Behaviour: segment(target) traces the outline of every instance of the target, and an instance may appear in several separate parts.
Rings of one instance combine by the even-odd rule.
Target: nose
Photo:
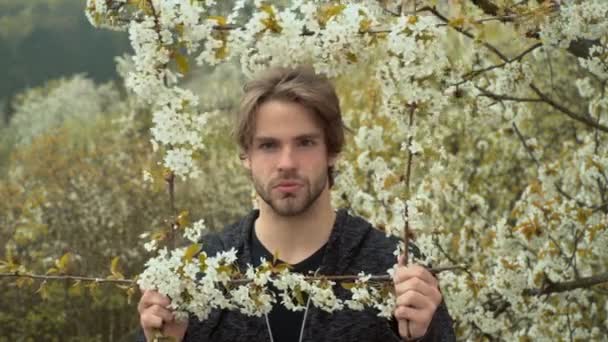
[[[290,147],[288,146],[284,148],[281,151],[279,158],[277,168],[278,166],[279,171],[293,170],[297,166],[295,151]]]

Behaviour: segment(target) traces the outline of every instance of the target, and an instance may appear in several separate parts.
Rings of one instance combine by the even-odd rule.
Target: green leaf
[[[209,16],[208,19],[213,20],[215,20],[219,26],[223,26],[227,25],[227,21],[226,17],[222,16]]]
[[[48,285],[47,284],[46,280],[42,282],[39,288],[36,292],[37,294],[38,292],[43,300],[47,300],[49,297],[48,289],[46,285]]]
[[[125,278],[123,274],[119,272],[117,272],[107,277],[106,278],[106,279],[111,280],[120,280],[125,279]]]
[[[130,287],[126,290],[127,296],[127,303],[129,304],[133,303],[132,302],[133,297],[137,290],[136,287],[132,287],[134,286]]]
[[[275,273],[280,273],[284,271],[285,270],[290,270],[294,267],[293,266],[287,263],[280,263],[272,268],[272,272]]]
[[[189,211],[185,210],[180,212],[177,218],[177,223],[178,223],[180,227],[184,227],[188,225],[190,223],[189,216]]]
[[[82,282],[79,280],[78,280],[68,289],[68,293],[72,296],[73,296],[77,297],[82,295]]]
[[[272,266],[273,265],[274,265],[278,262],[279,258],[279,251],[277,250],[275,250],[273,254]]]
[[[342,13],[343,11],[346,7],[346,5],[342,4],[332,4],[328,5],[325,5],[320,8],[317,15],[318,15],[318,21],[321,26],[324,27],[330,19]]]
[[[344,289],[350,290],[355,287],[356,284],[353,282],[342,282],[341,285]]]
[[[12,264],[10,262],[2,260],[0,260],[0,272],[11,272],[11,266]]]
[[[174,55],[175,60],[177,65],[178,71],[183,75],[187,74],[189,70],[189,63],[187,58],[183,55],[177,52]]]
[[[300,305],[304,305],[305,303],[303,293],[299,287],[300,286],[298,286],[294,288],[294,295],[299,306]]]
[[[262,4],[264,5],[260,6],[260,10],[267,13],[268,17],[261,20],[261,23],[265,26],[266,30],[269,30],[274,33],[281,33],[282,29],[281,25],[278,23],[274,9],[271,4]]]
[[[92,282],[86,285],[86,286],[89,290],[89,292],[92,298],[96,301],[97,301],[98,290],[98,286],[99,286],[97,282]]]
[[[207,257],[206,253],[202,252],[203,253],[200,253],[198,257],[200,266],[200,270],[201,272],[205,272],[207,268],[206,261]]]
[[[351,63],[356,63],[358,62],[358,58],[356,54],[350,51],[346,53],[346,59]]]
[[[18,288],[22,288],[26,286],[31,286],[34,282],[35,281],[31,278],[27,277],[20,277],[15,280],[15,283]]]
[[[166,239],[168,235],[166,231],[164,230],[158,230],[160,231],[153,232],[151,238],[153,240],[158,241],[162,241]]]
[[[56,269],[57,269],[57,273],[63,274],[67,273],[69,264],[71,259],[71,253],[67,252],[59,259],[55,261]]]
[[[200,244],[191,244],[186,250],[182,259],[183,262],[187,263],[191,262],[195,255],[196,255],[201,251],[202,245]],[[200,262],[200,257],[199,260]]]
[[[218,273],[225,273],[229,275],[229,276],[233,274],[234,272],[234,268],[230,265],[222,265],[217,268]]]
[[[110,270],[113,275],[119,273],[120,273],[118,269],[118,265],[120,258],[117,256],[112,259],[111,264]]]

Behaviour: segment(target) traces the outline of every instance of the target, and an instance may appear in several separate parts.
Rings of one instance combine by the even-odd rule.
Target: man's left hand
[[[400,258],[399,263],[394,273],[394,277],[396,300],[396,307],[394,315],[398,322],[399,332],[400,336],[405,339],[414,339],[419,338],[425,335],[429,327],[436,310],[442,301],[442,295],[439,289],[437,280],[428,270],[421,266],[415,265],[403,266]]]

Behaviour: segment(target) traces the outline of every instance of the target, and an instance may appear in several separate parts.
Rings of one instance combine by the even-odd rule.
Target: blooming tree
[[[95,26],[127,30],[134,50],[134,70],[126,78],[126,86],[153,109],[152,139],[172,177],[198,177],[201,173],[194,162],[199,154],[214,147],[205,140],[213,111],[199,112],[199,96],[179,84],[190,71],[190,63],[209,66],[236,60],[247,77],[269,65],[311,64],[316,71],[334,78],[343,102],[345,121],[355,131],[350,148],[343,153],[333,201],[359,213],[390,234],[401,236],[403,227],[414,230],[426,263],[464,265],[465,271],[439,274],[445,300],[456,323],[457,334],[463,339],[586,340],[607,336],[608,228],[608,153],[605,141],[608,130],[608,102],[605,95],[608,78],[608,4],[604,1],[422,1],[294,1],[284,4],[238,1],[228,11],[212,1],[168,0],[88,0],[86,13]],[[276,299],[264,288],[269,281],[282,291],[281,301],[293,310],[302,309],[301,292],[323,310],[372,306],[390,316],[390,293],[363,274],[347,285],[353,298],[342,301],[332,293],[333,281],[326,278],[300,278],[274,262],[266,262],[256,269],[238,270],[233,266],[234,250],[208,256],[196,242],[185,249],[162,249],[140,278],[140,283],[172,296],[176,308],[204,317],[212,307],[236,309],[248,314],[263,314]],[[204,225],[198,222],[187,229],[187,235],[195,241]],[[154,239],[148,246],[155,249],[160,243]]]

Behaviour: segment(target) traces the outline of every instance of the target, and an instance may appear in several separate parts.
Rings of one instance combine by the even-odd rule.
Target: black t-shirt
[[[293,312],[280,303],[280,298],[276,292],[274,293],[279,302],[275,303],[268,316],[269,323],[272,331],[273,338],[275,342],[289,342],[298,341],[304,315],[304,311]],[[325,248],[324,244],[320,249],[304,260],[292,266],[291,272],[296,272],[304,274],[314,273],[318,269],[321,264]],[[251,250],[253,266],[256,267],[260,265],[260,258],[264,257],[267,261],[273,261],[273,254],[266,249],[258,239],[255,233],[255,229],[252,229],[251,244]],[[276,291],[271,285],[270,290]]]

